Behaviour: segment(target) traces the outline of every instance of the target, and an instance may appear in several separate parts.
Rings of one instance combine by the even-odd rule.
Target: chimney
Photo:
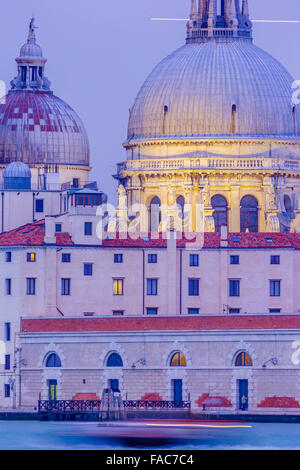
[[[45,216],[45,233],[44,242],[45,244],[49,244],[51,245],[56,244],[55,229],[55,217],[51,216]]]
[[[228,247],[228,227],[224,225],[222,225],[221,228],[221,236],[220,247]]]

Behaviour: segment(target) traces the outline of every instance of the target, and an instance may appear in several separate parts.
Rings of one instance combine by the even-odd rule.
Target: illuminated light
[[[113,282],[113,294],[116,295],[123,295],[123,279],[114,279]]]
[[[147,426],[172,427],[191,427],[220,428],[226,429],[229,428],[252,428],[252,426],[250,425],[216,425],[196,424],[166,424],[160,423],[162,424],[147,423]]]

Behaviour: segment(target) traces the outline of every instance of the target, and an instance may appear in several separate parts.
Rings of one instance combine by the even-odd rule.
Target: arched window
[[[251,366],[253,365],[252,360],[249,354],[248,353],[243,351],[238,354],[235,361],[235,365],[236,367],[247,366]]]
[[[228,206],[227,201],[225,197],[221,195],[216,195],[212,197],[211,201],[211,205],[214,210],[213,214],[215,225],[215,229],[216,233],[221,231],[221,226],[223,225],[227,226],[228,225],[227,214],[228,210]]]
[[[285,211],[289,218],[292,219],[293,217],[293,209],[291,200],[289,196],[287,195],[285,195],[284,198],[284,205]]]
[[[179,196],[178,198],[177,196],[176,203],[177,204],[179,211],[178,209],[178,214],[180,219],[184,219],[184,214],[185,198],[183,196]]]
[[[187,364],[185,356],[181,353],[179,352],[177,352],[173,354],[170,361],[170,366],[178,367],[179,366],[186,366]]]
[[[249,231],[250,232],[258,232],[258,203],[256,198],[252,196],[248,195],[243,197],[241,201],[240,216],[240,231],[243,232]]]
[[[46,367],[61,367],[61,361],[59,357],[56,353],[51,353],[48,357],[46,361]]]
[[[156,196],[151,200],[150,207],[149,215],[150,217],[150,232],[157,232],[161,221],[161,203],[160,199]]]
[[[119,354],[115,353],[112,353],[108,358],[107,363],[107,367],[123,367],[123,363],[122,359]]]

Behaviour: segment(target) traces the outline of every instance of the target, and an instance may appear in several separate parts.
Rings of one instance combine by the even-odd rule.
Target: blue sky
[[[30,17],[34,12],[36,19],[38,44],[42,45],[44,56],[48,58],[46,73],[52,83],[52,88],[56,95],[68,102],[78,113],[84,122],[90,139],[91,149],[92,178],[97,180],[101,189],[108,193],[110,199],[114,199],[117,187],[116,183],[111,176],[115,172],[116,164],[125,159],[125,152],[121,145],[126,136],[129,110],[142,83],[157,63],[165,56],[184,43],[185,35],[185,22],[151,22],[150,17],[186,17],[190,7],[190,0],[75,0],[16,0],[12,2],[3,2],[1,12],[2,20],[0,34],[0,47],[1,79],[8,83],[16,74],[16,65],[14,60],[26,39]],[[255,43],[270,53],[286,66],[295,79],[300,79],[300,24],[256,24],[254,30]],[[251,17],[258,19],[300,19],[300,0],[249,0]]]

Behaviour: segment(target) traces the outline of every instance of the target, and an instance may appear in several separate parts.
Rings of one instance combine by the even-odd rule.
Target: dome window
[[[153,232],[157,232],[159,228],[159,225],[161,221],[161,202],[159,198],[158,197],[154,197],[151,201],[150,206],[149,217],[150,215],[150,231]]]
[[[236,130],[236,114],[237,108],[236,104],[232,104],[231,115],[231,134],[235,134]]]
[[[241,201],[240,216],[240,221],[241,225],[239,230],[244,233],[247,232],[258,232],[258,202],[254,196],[247,195],[243,197]]]
[[[211,202],[212,208],[214,209],[213,216],[215,224],[215,231],[217,232],[221,232],[221,226],[227,226],[228,224],[228,218],[227,214],[228,210],[228,205],[227,201],[225,197],[221,195],[216,195],[212,197]]]

